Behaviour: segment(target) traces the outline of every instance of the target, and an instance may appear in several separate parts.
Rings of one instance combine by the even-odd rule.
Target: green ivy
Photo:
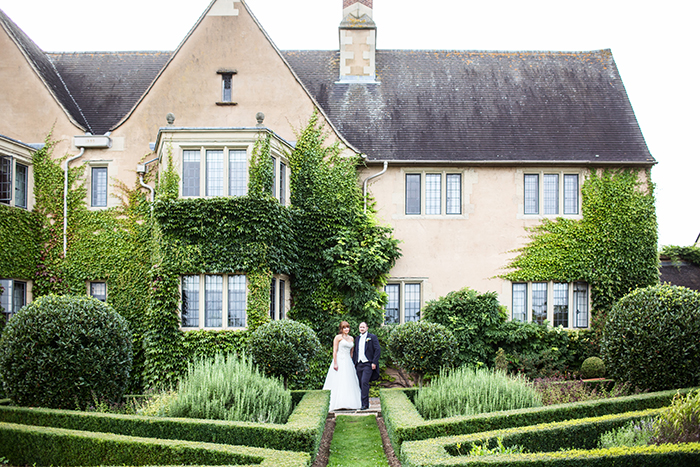
[[[383,323],[383,306],[387,297],[378,288],[384,284],[392,267],[400,256],[398,241],[391,236],[391,229],[378,225],[371,211],[366,214],[357,173],[359,157],[343,157],[337,144],[323,146],[326,136],[315,112],[306,127],[297,136],[297,143],[289,159],[291,174],[290,181],[293,229],[296,237],[297,259],[292,268],[294,306],[290,313],[290,317],[310,324],[323,343],[331,341],[341,320],[357,323],[364,321],[373,329]]]
[[[508,266],[512,271],[500,276],[511,281],[557,281],[568,282],[581,280],[591,284],[592,310],[603,315],[616,301],[637,287],[643,287],[658,284],[657,225],[654,202],[654,188],[647,171],[645,183],[639,180],[638,172],[627,170],[604,170],[600,175],[594,170],[582,186],[582,220],[558,218],[554,220],[545,219],[541,224],[531,229],[530,242],[520,250],[518,255]]]
[[[687,261],[697,266],[700,266],[700,247],[694,246],[674,246],[671,245],[665,246],[661,249],[661,254],[669,257],[672,261],[677,263],[681,260]]]

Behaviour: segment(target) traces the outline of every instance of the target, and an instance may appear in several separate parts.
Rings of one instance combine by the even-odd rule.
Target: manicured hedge
[[[107,433],[97,433],[82,431],[4,423],[0,423],[0,455],[6,458],[11,465],[245,465],[256,464],[262,467],[305,467],[310,464],[310,454],[305,452],[278,451],[259,448],[187,441],[132,437]]]
[[[623,426],[628,422],[656,415],[662,409],[649,410],[515,428],[473,434],[405,442],[402,446],[399,456],[404,467],[457,465],[472,466],[482,465],[497,466],[599,466],[603,465],[630,466],[666,465],[670,466],[693,465],[700,463],[700,442],[678,445],[649,446],[630,448],[596,449],[601,435],[607,431]],[[467,456],[474,444],[495,447],[499,438],[506,447],[517,445],[523,446],[528,453],[485,456]]]
[[[382,413],[393,448],[398,452],[403,442],[445,436],[474,433],[514,427],[524,426],[618,413],[668,406],[677,390],[667,391],[630,396],[532,408],[498,412],[469,416],[463,416],[427,421],[420,415],[406,393],[400,389],[381,389],[380,394]],[[690,389],[679,390],[682,394],[687,393]]]
[[[61,428],[151,438],[194,441],[265,448],[283,450],[307,452],[313,457],[317,452],[323,432],[331,394],[327,391],[308,391],[303,395],[285,425],[244,422],[175,418],[150,417],[78,411],[0,406],[0,422]],[[300,393],[294,393],[295,399]]]

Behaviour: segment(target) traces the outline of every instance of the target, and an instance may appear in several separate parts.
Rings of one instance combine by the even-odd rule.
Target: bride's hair
[[[343,328],[346,327],[350,327],[349,323],[346,321],[342,321],[339,326],[338,333],[338,334],[342,334],[343,332]]]

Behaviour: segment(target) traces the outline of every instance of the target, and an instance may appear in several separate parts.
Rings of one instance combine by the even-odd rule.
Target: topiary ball
[[[595,378],[600,378],[604,377],[606,369],[603,361],[598,357],[590,357],[583,361],[581,368],[581,374],[582,378],[586,379]]]
[[[17,405],[72,409],[88,407],[95,399],[106,402],[116,402],[121,398],[128,382],[132,364],[132,336],[125,319],[110,306],[92,297],[51,295],[41,297],[23,308],[9,320],[0,339],[0,376],[7,396]]]
[[[700,383],[700,294],[687,288],[667,285],[660,285],[635,290],[618,301],[609,314],[603,334],[601,345],[602,356],[609,376],[649,391],[696,386]]]
[[[288,377],[299,372],[306,372],[312,359],[318,351],[321,345],[315,333],[308,325],[291,320],[285,319],[264,324],[251,333],[248,343],[248,352],[252,357],[254,362],[266,375],[284,378],[286,389]]]

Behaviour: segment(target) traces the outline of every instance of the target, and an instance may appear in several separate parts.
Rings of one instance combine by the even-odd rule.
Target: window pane
[[[538,324],[543,324],[547,317],[547,283],[532,283],[532,321]]]
[[[405,284],[404,288],[405,296],[404,308],[405,314],[405,322],[416,321],[420,319],[420,284]]]
[[[578,214],[578,175],[564,175],[564,214]]]
[[[13,300],[13,313],[17,313],[20,309],[26,305],[26,282],[14,281]]]
[[[567,283],[554,283],[553,288],[553,326],[559,326],[568,327],[568,322],[569,310],[568,301],[569,295]]]
[[[272,195],[276,197],[276,187],[277,187],[275,167],[276,167],[276,159],[275,157],[271,157],[272,163],[272,169],[273,173],[272,182]]]
[[[223,196],[224,169],[223,162],[223,150],[206,150],[206,196]]]
[[[574,327],[588,327],[588,295],[587,284],[582,282],[576,282],[574,285],[573,295],[574,309]]]
[[[181,318],[182,327],[199,327],[199,276],[183,276],[182,281],[182,295]]]
[[[6,318],[10,317],[13,309],[12,305],[13,291],[13,281],[6,279],[0,279],[0,287],[3,289],[0,295],[0,306],[3,310],[2,312]]]
[[[421,212],[421,197],[420,193],[421,189],[420,174],[406,174],[406,215],[419,215]]]
[[[228,277],[228,327],[246,327],[246,277],[243,275],[232,275]]]
[[[280,168],[279,172],[280,182],[280,190],[279,197],[281,205],[285,205],[286,201],[286,164],[280,162]]]
[[[232,74],[222,74],[222,102],[232,102]]]
[[[399,312],[400,288],[399,284],[387,284],[384,289],[388,296],[385,308],[385,324],[399,324]]]
[[[280,319],[284,319],[286,318],[285,309],[286,311],[285,302],[285,281],[281,280],[279,282],[279,309]]]
[[[182,196],[200,196],[200,150],[185,150],[183,153],[183,187]]]
[[[242,196],[246,195],[247,191],[246,177],[247,173],[247,152],[244,150],[231,150],[229,153],[229,196]]]
[[[0,159],[0,202],[4,202],[8,203],[11,199],[12,179],[12,158],[3,155]]]
[[[95,298],[101,301],[105,302],[107,297],[107,287],[105,282],[90,282],[90,295]]]
[[[107,167],[92,167],[92,206],[99,207],[103,207],[107,206]]]
[[[461,214],[461,174],[446,174],[446,214]]]
[[[524,177],[524,214],[539,214],[539,176],[535,174],[526,174]]]
[[[18,163],[16,166],[15,193],[15,206],[25,208],[27,208],[27,194],[28,172],[28,167],[24,165]]]
[[[271,282],[270,291],[270,316],[272,320],[275,320],[276,304],[276,279],[272,278]]]
[[[559,174],[545,174],[543,179],[544,183],[544,214],[559,214],[559,201],[558,197],[559,191]]]
[[[437,215],[441,214],[441,174],[425,174],[426,192],[426,214],[431,215]]]
[[[222,327],[223,292],[223,277],[216,275],[205,275],[205,327]]]
[[[527,284],[523,283],[514,283],[512,286],[513,295],[512,314],[512,320],[521,322],[525,322],[527,319]]]

